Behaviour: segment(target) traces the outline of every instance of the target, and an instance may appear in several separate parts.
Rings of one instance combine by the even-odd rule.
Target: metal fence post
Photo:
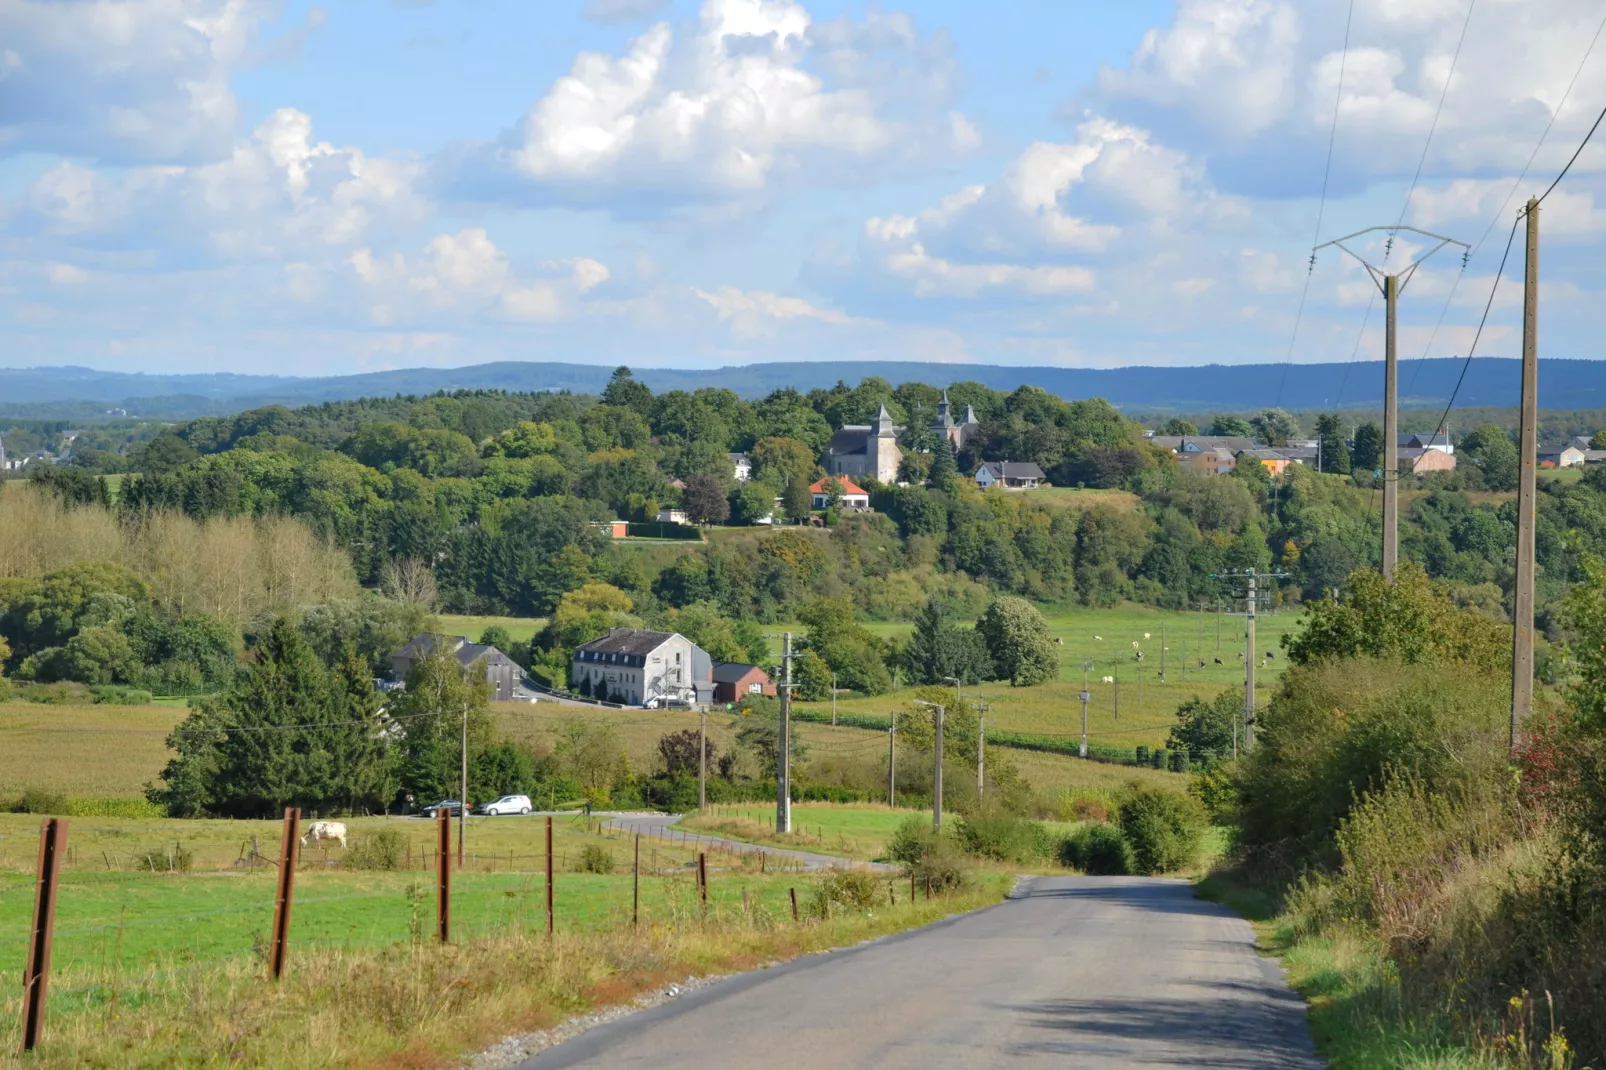
[[[706,853],[699,852],[697,858],[697,876],[699,892],[703,909],[706,914],[708,900],[708,887],[706,857]]]
[[[547,816],[546,821],[546,910],[547,933],[550,937],[555,931],[553,879],[554,875],[553,842],[553,817]]]
[[[449,943],[450,925],[451,842],[450,815],[445,809],[437,810],[436,820],[438,837],[437,858],[438,869],[437,932],[439,943]]]
[[[790,905],[794,923],[799,922],[799,913],[796,894],[795,887],[791,887],[789,891]]]
[[[638,831],[634,838],[633,887],[633,917],[632,922],[633,926],[639,926],[639,888],[640,866],[640,835]]]
[[[68,821],[64,818],[45,818],[41,827],[34,915],[27,962],[24,973],[23,1052],[32,1051],[38,1043],[44,1024],[60,860],[65,851]]]
[[[285,970],[292,909],[294,878],[299,859],[299,825],[301,814],[299,808],[287,807],[284,811],[282,835],[270,961],[270,972],[274,980],[281,980]]]

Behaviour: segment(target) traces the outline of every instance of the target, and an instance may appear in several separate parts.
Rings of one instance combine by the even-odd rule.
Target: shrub
[[[193,865],[193,856],[191,851],[180,843],[175,842],[171,847],[157,847],[134,853],[132,860],[132,869],[156,872],[173,872],[188,873]]]
[[[1006,813],[991,813],[962,818],[957,822],[957,840],[962,849],[968,853],[1003,862],[1024,862],[1049,855],[1051,848],[1043,826],[1036,822]]]
[[[110,817],[152,819],[169,816],[165,809],[144,799],[96,797],[70,797],[67,801],[66,814],[77,817]]]
[[[103,685],[92,688],[94,704],[103,704],[132,706],[150,704],[153,698],[151,692],[142,689],[117,685]]]
[[[406,850],[405,838],[399,830],[386,828],[358,836],[352,847],[344,856],[343,865],[348,868],[367,870],[392,871],[400,869]]]
[[[1137,873],[1152,874],[1171,872],[1188,867],[1198,860],[1201,835],[1207,824],[1202,804],[1190,796],[1164,789],[1134,788],[1121,802],[1118,812],[1119,825],[1130,850],[1132,870]]]
[[[68,815],[68,799],[64,793],[34,788],[24,790],[17,807],[18,812],[29,814],[48,815]]]
[[[1083,826],[1061,841],[1057,851],[1057,858],[1062,865],[1080,870],[1088,875],[1123,875],[1130,872],[1130,854],[1126,839],[1119,828],[1109,823],[1099,822]]]
[[[908,816],[900,823],[885,846],[885,854],[891,860],[908,866],[916,864],[938,842],[938,834],[933,830],[930,820],[921,816]]]
[[[929,879],[933,893],[962,891],[970,887],[970,872],[964,856],[943,842],[939,841],[916,862],[905,867],[905,876],[914,878],[917,884],[923,886]]]
[[[807,903],[807,914],[822,919],[829,917],[834,908],[843,908],[865,912],[886,901],[886,887],[871,871],[864,869],[840,869],[832,872],[817,884]]]
[[[615,867],[615,862],[612,853],[606,848],[597,844],[585,844],[581,850],[578,863],[580,872],[599,874],[613,874]]]
[[[1229,762],[1219,762],[1194,771],[1187,790],[1204,808],[1209,820],[1212,824],[1225,826],[1233,823],[1237,806],[1237,793],[1233,775],[1234,766]]]
[[[1061,798],[1059,809],[1060,819],[1064,821],[1082,821],[1103,822],[1108,820],[1114,802],[1105,795],[1082,790],[1070,789]]]

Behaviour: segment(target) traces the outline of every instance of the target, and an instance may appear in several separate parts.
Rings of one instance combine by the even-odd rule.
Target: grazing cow
[[[1063,645],[1064,642],[1063,638],[1056,637],[1053,641],[1055,645]]]
[[[303,845],[310,844],[315,847],[322,841],[338,841],[343,850],[347,847],[347,829],[344,823],[328,821],[315,821],[308,826],[302,838]]]
[[[1142,652],[1138,651],[1135,656],[1135,659],[1140,662],[1143,660],[1144,656]]]
[[[1215,665],[1223,665],[1222,659],[1216,656],[1213,660]]]
[[[1274,659],[1275,655],[1274,651],[1268,650],[1265,655],[1267,659]]]
[[[1114,676],[1103,676],[1101,679],[1101,683],[1108,684],[1114,684]]]
[[[1093,638],[1096,641],[1102,641],[1102,636],[1094,635]]]

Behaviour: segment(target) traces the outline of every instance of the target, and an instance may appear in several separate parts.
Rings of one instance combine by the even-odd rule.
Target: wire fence
[[[598,930],[696,917],[715,921],[762,906],[780,917],[805,865],[787,853],[690,833],[665,821],[622,824],[599,816],[498,825],[522,842],[491,842],[465,850],[459,866],[455,842],[433,823],[428,838],[404,834],[379,869],[354,868],[352,852],[297,851],[288,859],[257,849],[261,832],[228,850],[185,843],[172,826],[74,826],[58,871],[0,874],[0,988],[26,996],[0,1004],[0,1045],[21,1040],[31,989],[21,963],[33,961],[39,920],[34,911],[36,894],[48,883],[55,902],[47,995],[50,1016],[128,1012],[145,1002],[170,997],[211,970],[268,978],[282,865],[293,863],[293,912],[288,923],[288,963],[307,953],[413,946],[435,939],[440,897],[445,894],[452,942],[555,929]],[[160,832],[167,844],[152,867],[153,848],[114,851],[96,841]],[[447,844],[448,883],[440,882],[442,844]]]

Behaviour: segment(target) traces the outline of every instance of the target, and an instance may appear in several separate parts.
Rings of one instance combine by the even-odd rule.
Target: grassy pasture
[[[152,705],[129,707],[109,705],[59,706],[16,702],[0,704],[0,797],[17,795],[29,787],[95,797],[140,798],[145,784],[154,780],[170,756],[165,743],[168,732],[188,713],[182,706]]]
[[[515,641],[526,642],[547,623],[544,618],[527,618],[502,616],[437,614],[436,618],[442,631],[449,634],[465,636],[476,642],[488,627],[497,626],[504,627]]]

